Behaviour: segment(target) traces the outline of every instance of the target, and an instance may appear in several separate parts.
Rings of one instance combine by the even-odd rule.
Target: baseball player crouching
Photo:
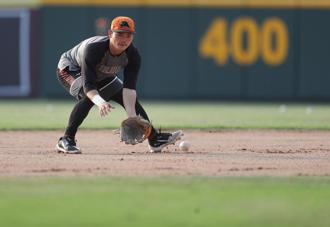
[[[135,22],[129,17],[120,16],[113,19],[107,36],[97,36],[86,39],[71,49],[62,54],[58,64],[57,75],[59,81],[62,85],[77,101],[70,115],[68,124],[64,134],[59,140],[56,146],[57,151],[72,154],[79,154],[81,151],[76,144],[75,136],[79,127],[87,116],[91,108],[96,104],[102,117],[107,115],[113,108],[109,102],[110,100],[114,101],[123,106],[129,118],[140,116],[149,121],[147,114],[137,99],[136,86],[141,59],[138,50],[132,43],[135,31]],[[171,133],[165,133],[157,132],[153,127],[148,138],[149,148],[150,152],[160,152],[165,147],[170,144],[174,144],[183,135],[181,130]],[[116,75],[123,69],[123,83]]]

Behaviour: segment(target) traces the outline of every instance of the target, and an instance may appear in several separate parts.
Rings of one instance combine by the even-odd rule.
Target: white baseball
[[[180,141],[179,148],[181,151],[188,151],[190,148],[191,147],[191,143],[188,141],[182,141],[181,143]]]

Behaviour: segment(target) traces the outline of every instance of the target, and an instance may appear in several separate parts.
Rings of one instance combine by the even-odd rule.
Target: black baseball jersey
[[[69,71],[80,71],[84,79],[84,92],[87,93],[88,91],[100,88],[104,81],[110,81],[115,78],[118,73],[122,70],[124,70],[124,78],[123,84],[124,88],[135,89],[139,70],[140,69],[141,59],[137,49],[131,44],[120,56],[112,56],[109,49],[109,36],[96,36],[85,40],[66,52],[62,54],[58,67],[61,70],[69,66]]]

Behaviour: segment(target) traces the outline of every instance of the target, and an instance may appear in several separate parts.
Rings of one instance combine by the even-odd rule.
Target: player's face
[[[109,34],[109,35],[111,39],[111,45],[118,51],[123,51],[130,45],[133,40],[133,34],[128,32],[114,32],[110,31]]]

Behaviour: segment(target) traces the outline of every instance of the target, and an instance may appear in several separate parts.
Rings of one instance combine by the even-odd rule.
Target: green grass
[[[326,177],[308,178],[304,177],[286,178],[267,178],[263,177],[239,178],[204,178],[184,177],[150,178],[142,177],[132,178],[128,177],[52,178],[45,178],[0,178],[0,206],[1,226],[23,226],[27,227],[56,226],[132,226],[136,227],[155,226],[159,227],[164,226],[227,226],[261,227],[268,226],[280,227],[330,226],[330,218],[328,214],[330,207],[330,179]]]
[[[317,129],[330,130],[330,104],[290,104],[284,105],[273,103],[238,103],[216,102],[181,102],[177,103],[165,102],[142,102],[142,103],[156,127],[169,128],[196,128],[200,129],[215,128],[261,128],[284,129]],[[26,130],[49,129],[62,129],[67,125],[68,118],[74,104],[73,100],[69,101],[23,100],[10,101],[2,100],[0,103],[0,130],[26,129]],[[125,113],[120,106],[116,105],[116,109],[106,118],[100,118],[96,108],[93,108],[81,127],[97,129],[104,128],[117,128],[122,120],[126,117]]]
[[[20,227],[68,226],[132,226],[136,227],[163,226],[209,226],[237,226],[252,227],[277,226],[299,227],[316,226],[321,227],[330,226],[329,212],[330,208],[330,177],[226,177],[222,178],[200,177],[29,177],[0,177],[0,226]],[[156,127],[171,128],[249,128],[314,129],[330,130],[330,105],[289,104],[285,106],[278,104],[207,102],[170,103],[142,102]],[[66,125],[74,101],[18,100],[1,100],[0,105],[0,130],[14,130],[63,129]],[[126,115],[122,108],[117,106],[110,116],[102,119],[94,108],[82,126],[84,128],[117,128]]]

